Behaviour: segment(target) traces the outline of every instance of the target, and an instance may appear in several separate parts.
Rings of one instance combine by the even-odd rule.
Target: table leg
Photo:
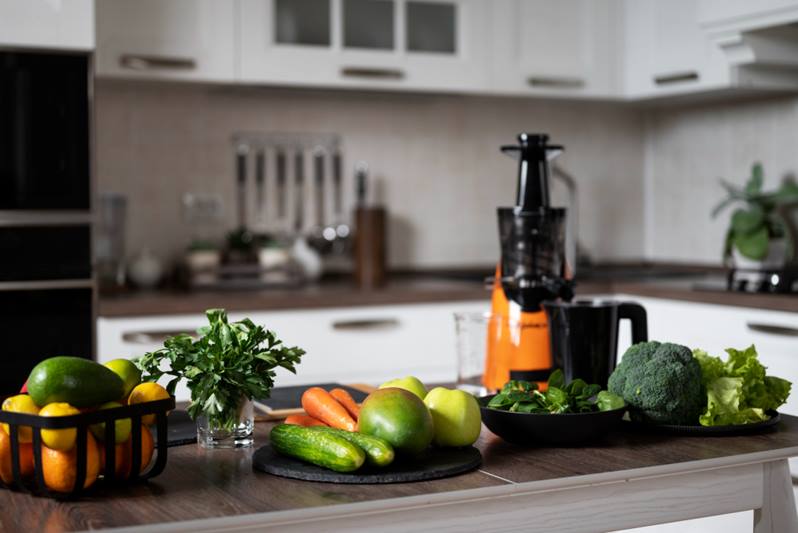
[[[764,488],[762,509],[754,509],[754,533],[798,533],[798,521],[788,460],[786,459],[763,464]]]

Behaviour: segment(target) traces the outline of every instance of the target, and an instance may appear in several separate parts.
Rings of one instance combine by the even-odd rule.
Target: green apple
[[[118,375],[122,379],[124,386],[124,394],[122,398],[127,398],[130,393],[141,381],[141,372],[131,360],[121,358],[108,361],[104,365]]]
[[[392,387],[404,389],[414,394],[423,401],[427,394],[427,390],[423,383],[417,378],[413,376],[407,376],[407,377],[391,380],[380,385],[379,388],[392,388]]]
[[[121,444],[127,441],[131,434],[132,428],[132,424],[131,419],[127,418],[123,419],[118,419],[114,421],[115,429],[115,444]],[[91,431],[97,439],[104,441],[105,437],[105,423],[99,423],[89,426]],[[122,407],[122,403],[111,401],[100,406],[99,409],[109,409]]]
[[[479,406],[475,397],[465,391],[448,389],[441,387],[436,387],[426,395],[424,402],[432,414],[434,429],[434,443],[439,446],[450,447],[459,447],[472,445],[478,439],[481,429],[481,415]]]

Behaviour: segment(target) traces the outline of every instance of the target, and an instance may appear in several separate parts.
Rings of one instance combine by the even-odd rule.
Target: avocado
[[[118,375],[108,368],[91,360],[78,357],[59,356],[44,360],[33,368],[28,379],[28,392],[35,404],[41,407],[52,402],[65,402],[77,408],[96,406],[112,401],[120,401],[124,393],[124,383]]]

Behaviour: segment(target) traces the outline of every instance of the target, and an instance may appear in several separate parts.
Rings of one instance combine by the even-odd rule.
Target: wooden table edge
[[[255,513],[222,517],[154,524],[142,524],[108,530],[122,533],[140,531],[143,527],[152,532],[190,531],[194,533],[230,530],[257,530],[261,528],[306,525],[337,519],[416,510],[420,508],[443,507],[449,505],[560,492],[578,489],[594,489],[599,487],[636,481],[652,481],[656,483],[679,475],[697,479],[717,471],[744,472],[757,471],[765,465],[786,463],[787,459],[798,455],[798,446],[739,455],[601,473],[525,482],[515,482],[491,473],[483,468],[478,471],[506,482],[502,485],[370,501]],[[730,508],[713,513],[684,516],[685,519],[755,508],[750,506]],[[786,471],[789,477],[789,466]]]

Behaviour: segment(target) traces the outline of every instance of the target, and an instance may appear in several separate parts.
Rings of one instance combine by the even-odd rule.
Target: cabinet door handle
[[[135,344],[158,344],[162,343],[167,339],[174,336],[187,333],[185,330],[160,330],[156,331],[135,331],[125,332],[121,335],[124,342]]]
[[[333,329],[340,330],[364,330],[387,329],[392,329],[398,327],[400,323],[398,319],[394,318],[387,318],[383,319],[364,319],[344,320],[334,321],[332,324]]]
[[[193,58],[179,57],[158,56],[131,54],[124,54],[120,56],[119,62],[121,67],[133,70],[148,70],[163,69],[186,70],[191,70],[196,68],[196,62]]]
[[[377,79],[401,79],[405,76],[404,71],[399,69],[383,68],[359,67],[343,67],[340,72],[342,76],[351,77]]]
[[[653,79],[656,85],[665,85],[673,83],[693,81],[699,81],[699,74],[695,71],[685,71],[683,72],[677,72],[665,74],[655,75]]]
[[[538,76],[529,76],[526,81],[530,87],[540,87],[573,89],[582,88],[585,84],[585,80],[580,78],[562,77]]]
[[[798,328],[772,324],[756,323],[748,322],[747,326],[749,330],[761,333],[792,337],[798,337]]]

